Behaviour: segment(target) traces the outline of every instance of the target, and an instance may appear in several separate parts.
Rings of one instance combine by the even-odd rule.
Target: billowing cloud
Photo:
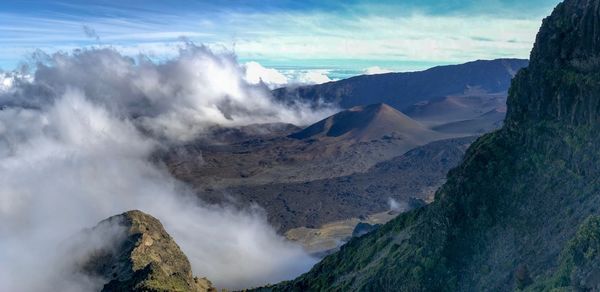
[[[26,80],[30,78],[30,77],[25,75],[13,73],[9,73],[1,72],[0,70],[0,94],[5,94],[9,92],[12,92],[15,87],[15,83],[19,81],[20,80]]]
[[[144,56],[138,56],[136,59],[124,56],[111,48],[80,50],[71,54],[57,53],[50,55],[38,54],[38,62],[33,81],[14,94],[0,97],[0,103],[18,104],[22,106],[39,107],[52,101],[63,94],[69,88],[78,88],[82,90],[87,99],[104,106],[123,117],[131,117],[134,123],[157,135],[163,136],[173,140],[187,140],[214,124],[229,126],[237,126],[254,123],[286,122],[301,125],[307,124],[330,114],[335,110],[331,108],[319,108],[300,102],[284,105],[273,100],[268,88],[261,84],[253,84],[247,81],[247,75],[244,68],[238,64],[235,56],[227,53],[217,54],[205,47],[188,43],[180,48],[178,56],[157,64]]]
[[[295,73],[295,79],[297,84],[320,84],[329,82],[334,81],[328,77],[326,73],[328,72],[325,70],[309,70],[307,71],[300,71]]]
[[[257,62],[252,61],[244,64],[246,72],[245,79],[251,84],[258,84],[262,82],[271,88],[271,89],[284,86],[288,84],[288,78],[276,69],[270,68],[266,68]]]
[[[310,69],[310,70],[299,68],[282,70],[282,71],[272,68],[267,68],[254,61],[244,63],[246,74],[245,79],[251,84],[259,84],[261,83],[267,86],[271,89],[288,86],[309,85],[320,84],[333,81],[328,75],[328,70],[318,69]]]
[[[140,209],[158,218],[188,256],[196,274],[207,277],[220,287],[243,288],[291,278],[307,270],[315,261],[300,248],[277,235],[267,222],[260,207],[237,208],[203,203],[184,185],[172,177],[166,169],[148,159],[166,141],[170,143],[190,138],[209,124],[220,123],[227,125],[273,121],[307,121],[318,116],[305,105],[284,106],[272,101],[264,87],[248,84],[244,79],[243,69],[236,62],[234,56],[214,54],[206,48],[189,45],[183,48],[177,58],[157,64],[141,57],[135,60],[108,49],[78,51],[72,54],[59,53],[41,58],[32,79],[14,75],[9,89],[0,93],[0,258],[0,282],[6,291],[94,291],[103,284],[101,280],[73,274],[72,264],[85,259],[91,249],[106,246],[118,231],[108,230],[106,236],[89,239],[75,250],[69,249],[73,235],[107,217],[131,209]]]

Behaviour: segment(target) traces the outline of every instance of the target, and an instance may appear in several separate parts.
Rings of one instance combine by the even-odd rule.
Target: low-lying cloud
[[[408,203],[403,201],[400,201],[400,202],[392,198],[389,198],[388,200],[388,204],[391,212],[392,211],[393,211],[401,213],[408,211],[411,209]]]
[[[154,151],[165,144],[191,139],[212,124],[233,125],[266,122],[282,122],[303,123],[319,118],[330,109],[316,110],[309,105],[299,104],[285,106],[273,101],[264,86],[250,84],[244,80],[243,70],[232,55],[217,55],[205,48],[189,44],[182,48],[179,57],[158,64],[142,57],[135,60],[121,55],[110,49],[86,50],[70,54],[62,53],[42,57],[32,77],[22,74],[2,77],[4,87],[0,91],[0,223],[0,283],[5,291],[77,291],[98,289],[103,283],[97,279],[74,277],[69,267],[86,255],[85,250],[60,253],[73,235],[107,217],[132,209],[139,209],[157,217],[189,257],[195,274],[207,277],[220,287],[243,288],[291,278],[307,270],[315,261],[298,246],[286,241],[269,226],[261,209],[253,206],[243,210],[223,205],[209,205],[199,201],[187,186],[174,179],[165,168],[148,160]],[[88,248],[103,245],[96,240]]]
[[[32,82],[28,83],[21,80],[21,88],[13,94],[0,97],[0,103],[31,107],[39,107],[49,103],[60,96],[69,88],[79,88],[88,100],[105,107],[122,117],[131,118],[136,124],[155,134],[174,140],[188,140],[211,125],[237,126],[254,123],[288,122],[302,126],[335,112],[333,108],[325,107],[318,107],[300,102],[284,105],[273,100],[268,88],[262,84],[253,84],[247,81],[245,67],[238,64],[235,56],[227,53],[216,54],[205,47],[188,43],[181,47],[177,57],[157,63],[142,55],[135,58],[127,57],[110,48],[79,50],[72,53],[56,53],[48,56],[40,52],[36,54],[37,65]]]

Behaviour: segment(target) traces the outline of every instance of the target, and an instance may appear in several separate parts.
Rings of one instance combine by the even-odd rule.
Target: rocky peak
[[[538,34],[535,46],[531,55],[531,59],[532,65],[540,65],[569,66],[574,68],[587,70],[597,68],[600,54],[600,0],[567,0],[557,6],[551,16],[545,19],[542,27]]]
[[[515,129],[525,122],[542,120],[555,121],[570,125],[594,124],[599,121],[600,114],[600,76],[597,72],[600,67],[600,0],[567,0],[557,6],[551,16],[545,19],[537,37],[532,53],[529,67],[523,70],[514,78],[508,101],[509,108],[506,123],[511,129]]]
[[[99,223],[91,232],[96,228],[109,226],[118,227],[124,227],[125,234],[116,238],[115,248],[98,251],[84,264],[84,270],[89,274],[107,279],[102,291],[214,291],[209,280],[193,278],[191,266],[187,258],[173,239],[165,230],[159,220],[140,211],[134,210],[119,215],[113,216]]]

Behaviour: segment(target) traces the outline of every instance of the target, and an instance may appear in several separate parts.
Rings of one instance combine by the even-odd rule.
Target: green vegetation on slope
[[[560,264],[554,275],[546,280],[541,280],[539,284],[533,285],[527,290],[532,291],[563,290],[574,289],[578,291],[596,291],[600,289],[600,216],[591,216],[581,224],[574,238],[568,242],[565,249],[560,256]]]

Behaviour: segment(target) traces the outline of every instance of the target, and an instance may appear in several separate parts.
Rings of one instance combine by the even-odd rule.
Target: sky
[[[145,54],[159,60],[173,56],[185,41],[206,45],[215,50],[234,52],[241,62],[255,61],[266,67],[288,73],[298,70],[319,70],[333,79],[337,79],[360,73],[372,73],[419,70],[438,65],[461,63],[478,59],[511,58],[527,58],[542,20],[560,0],[531,0],[527,1],[505,0],[456,0],[440,1],[424,0],[372,1],[357,0],[343,1],[289,1],[244,1],[240,0],[210,1],[102,0],[98,1],[68,0],[22,0],[18,1],[0,1],[0,68],[6,71],[16,68],[37,50],[52,53],[58,51],[70,51],[81,47],[110,46],[127,55]]]

